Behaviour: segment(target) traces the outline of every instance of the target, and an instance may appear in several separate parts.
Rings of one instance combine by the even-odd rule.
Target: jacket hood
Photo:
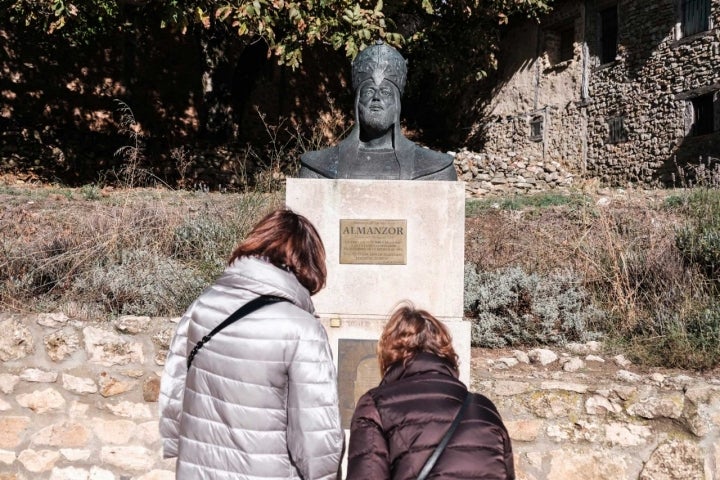
[[[452,366],[450,362],[443,358],[428,352],[419,352],[405,362],[399,361],[391,365],[384,376],[380,386],[420,374],[435,373],[458,378],[458,373]]]
[[[241,257],[227,267],[216,283],[215,288],[243,289],[258,295],[269,295],[276,296],[286,299],[300,308],[310,313],[314,313],[314,308],[309,291],[299,282],[293,273],[277,267],[264,259],[253,257]]]

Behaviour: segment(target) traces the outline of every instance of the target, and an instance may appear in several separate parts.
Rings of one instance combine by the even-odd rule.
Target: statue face
[[[358,108],[359,122],[362,129],[367,133],[375,133],[380,134],[386,132],[393,126],[399,110],[399,96],[397,90],[392,83],[387,80],[383,80],[379,85],[373,81],[369,81],[360,87],[358,103]]]

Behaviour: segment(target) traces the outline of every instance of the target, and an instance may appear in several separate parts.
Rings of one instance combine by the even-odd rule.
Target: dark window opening
[[[571,25],[544,31],[545,39],[545,48],[550,64],[554,65],[574,59],[574,48],[575,34],[574,27]]]
[[[612,7],[600,11],[600,58],[602,64],[613,62],[617,55],[617,45],[618,25],[617,8],[614,4]]]
[[[691,136],[697,136],[712,133],[714,129],[714,112],[713,93],[710,93],[691,99],[693,116],[692,119],[692,127],[690,133]]]
[[[574,55],[574,27],[570,27],[560,31],[560,39],[559,60],[560,62],[567,61],[572,59]]]
[[[624,117],[615,117],[608,120],[608,125],[609,133],[607,143],[618,143],[626,140],[626,135],[624,123]]]
[[[704,31],[709,30],[710,26],[710,0],[682,0],[681,7],[681,28],[683,37],[692,35]]]
[[[543,115],[535,115],[531,118],[530,125],[530,139],[533,141],[538,141],[542,140],[543,136]]]

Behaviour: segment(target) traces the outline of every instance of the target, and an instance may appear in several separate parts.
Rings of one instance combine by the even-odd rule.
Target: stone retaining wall
[[[177,319],[138,317],[124,317],[98,324],[68,318],[62,314],[25,315],[0,313],[0,330],[6,332],[0,341],[0,480],[173,480],[173,461],[162,460],[157,418],[157,398],[162,365]],[[497,403],[513,437],[519,480],[714,479],[720,471],[720,379],[673,373],[640,374],[620,358],[604,360],[590,343],[560,354],[546,350],[518,351],[507,354],[497,351],[476,350],[472,365],[472,389],[485,393]]]
[[[656,370],[642,373],[622,356],[603,358],[599,353],[599,343],[569,345],[569,350],[559,353],[544,349],[516,351],[499,359],[496,352],[489,353],[492,358],[476,358],[473,362],[474,379],[472,389],[486,394],[496,403],[510,432],[517,460],[519,479],[528,480],[682,480],[711,480],[720,478],[720,377],[702,377],[685,372]]]
[[[532,156],[523,155],[511,151],[506,156],[474,152],[464,149],[456,153],[450,152],[453,156],[459,179],[465,182],[466,196],[471,197],[482,197],[488,195],[500,195],[536,193],[571,187],[577,176],[564,168],[559,162],[538,160]]]
[[[123,317],[115,321],[95,324],[69,319],[62,314],[21,315],[0,313],[0,331],[7,332],[0,340],[0,392],[0,480],[174,480],[173,462],[162,459],[158,427],[157,401],[162,365],[175,324],[169,320],[144,317]]]

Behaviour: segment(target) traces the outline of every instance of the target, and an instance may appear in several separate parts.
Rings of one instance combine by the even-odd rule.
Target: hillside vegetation
[[[466,316],[473,321],[473,345],[479,347],[511,347],[533,345],[562,345],[571,341],[601,340],[607,349],[621,351],[641,364],[707,370],[720,364],[720,304],[717,299],[720,260],[720,194],[716,188],[697,187],[688,189],[648,191],[604,190],[596,187],[522,197],[474,199],[466,203],[465,300]],[[73,188],[21,182],[17,177],[5,176],[0,183],[0,309],[19,312],[62,311],[77,319],[96,319],[124,315],[176,316],[221,270],[230,251],[260,216],[283,203],[284,192],[224,193],[153,188],[112,188],[95,185]]]

